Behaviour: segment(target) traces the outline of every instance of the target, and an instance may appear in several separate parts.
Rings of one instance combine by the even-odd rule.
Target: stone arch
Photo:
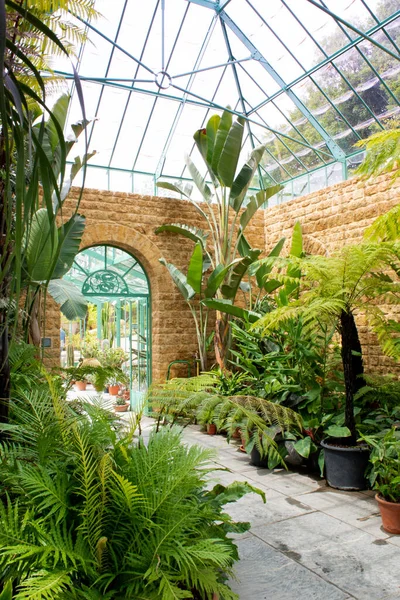
[[[128,252],[138,260],[145,271],[149,281],[151,297],[151,333],[152,355],[152,380],[156,381],[165,378],[166,368],[165,354],[162,349],[163,333],[162,328],[164,320],[162,312],[164,293],[173,293],[173,284],[170,278],[165,277],[165,269],[158,260],[162,256],[159,248],[147,236],[136,229],[119,224],[103,223],[92,223],[87,225],[81,244],[80,250],[98,245],[110,245]]]

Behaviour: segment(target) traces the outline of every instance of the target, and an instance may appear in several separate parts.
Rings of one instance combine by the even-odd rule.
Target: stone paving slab
[[[383,530],[378,506],[373,496],[366,495],[359,492],[352,492],[351,496],[354,502],[349,503],[349,493],[326,487],[317,492],[296,496],[299,501],[306,502],[312,507],[356,527],[373,535],[378,538],[386,539],[390,535]]]
[[[312,572],[256,538],[248,537],[237,542],[240,560],[235,570],[239,581],[230,581],[231,588],[239,595],[240,600],[299,600],[305,598],[309,600],[347,600],[352,597]]]
[[[382,530],[372,491],[342,492],[328,487],[323,479],[281,469],[271,471],[252,467],[248,459],[220,436],[207,436],[193,426],[183,434],[187,442],[215,448],[218,452],[217,465],[229,467],[229,471],[219,471],[211,478],[224,484],[245,480],[266,492],[267,505],[255,494],[249,494],[236,503],[227,506],[227,510],[235,519],[251,521],[251,530],[242,536],[235,536],[241,558],[235,569],[239,580],[231,582],[232,589],[238,593],[240,600],[366,600],[400,600],[400,536],[391,536]]]
[[[397,594],[400,599],[400,557],[399,550],[368,533],[362,531],[349,524],[321,512],[312,512],[295,518],[258,527],[256,533],[258,537],[330,582],[338,586],[349,594],[360,600],[381,600],[392,594]]]

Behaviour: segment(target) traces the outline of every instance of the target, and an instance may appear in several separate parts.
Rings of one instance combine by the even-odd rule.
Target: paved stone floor
[[[236,520],[251,521],[251,530],[237,538],[240,560],[236,567],[237,581],[232,581],[231,586],[242,600],[346,600],[350,599],[369,600],[389,600],[400,599],[400,536],[392,536],[382,530],[379,512],[372,492],[341,492],[328,487],[322,478],[292,471],[257,469],[250,464],[248,455],[239,452],[237,443],[228,444],[223,436],[210,436],[201,432],[196,425],[184,429],[184,440],[188,443],[216,449],[215,467],[229,469],[215,472],[211,480],[225,484],[235,481],[246,481],[266,492],[267,500],[265,505],[257,494],[249,494],[234,504],[227,505],[227,510]],[[153,421],[145,418],[143,423],[145,436]]]

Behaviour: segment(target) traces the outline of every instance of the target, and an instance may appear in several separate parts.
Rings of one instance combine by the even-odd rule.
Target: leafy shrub
[[[14,600],[105,599],[163,599],[190,598],[209,599],[215,591],[222,600],[235,600],[236,596],[224,582],[238,556],[236,546],[226,534],[248,530],[248,523],[233,523],[222,507],[252,490],[262,494],[245,483],[235,483],[227,487],[218,485],[210,490],[205,485],[210,468],[205,466],[213,457],[212,450],[182,446],[180,432],[176,427],[151,434],[147,447],[141,439],[135,444],[133,427],[122,433],[108,413],[96,406],[85,405],[78,415],[62,397],[57,382],[47,376],[47,390],[18,389],[13,402],[10,423],[0,427],[7,435],[0,445],[0,590],[11,581]]]

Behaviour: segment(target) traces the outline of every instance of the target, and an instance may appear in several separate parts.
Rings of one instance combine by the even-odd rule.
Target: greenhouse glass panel
[[[92,172],[97,186],[129,189],[129,178],[108,175],[114,169],[131,175],[131,188],[141,193],[154,193],[155,182],[160,176],[176,180],[189,177],[183,157],[186,151],[206,174],[192,140],[193,132],[204,126],[210,116],[229,107],[234,117],[242,116],[247,120],[241,157],[242,163],[255,145],[266,144],[260,183],[280,181],[287,182],[330,164],[335,165],[335,180],[353,171],[346,168],[346,161],[361,151],[354,143],[376,131],[390,127],[400,113],[400,8],[397,0],[221,0],[148,0],[144,5],[138,0],[96,1],[95,6],[101,15],[95,22],[87,23],[88,40],[79,51],[76,66],[83,83],[87,116],[92,122],[89,127],[90,149],[97,150],[88,172],[87,185],[93,183]],[[311,188],[329,184],[333,178],[322,174],[311,178]],[[71,80],[71,90],[74,96],[70,114],[70,123],[79,118],[78,104]],[[59,72],[72,80],[72,74],[61,59]]]

